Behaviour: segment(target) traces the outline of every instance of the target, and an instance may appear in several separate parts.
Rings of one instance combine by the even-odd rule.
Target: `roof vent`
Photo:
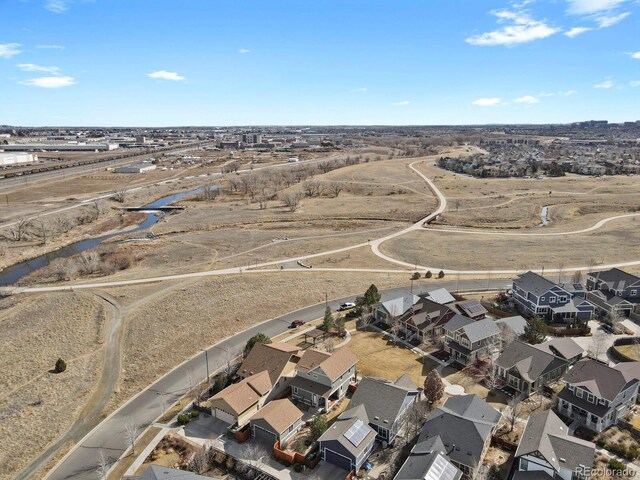
[[[379,420],[379,416],[375,416],[374,418],[375,420]]]
[[[566,459],[562,458],[559,458],[559,461],[563,463],[566,463]]]

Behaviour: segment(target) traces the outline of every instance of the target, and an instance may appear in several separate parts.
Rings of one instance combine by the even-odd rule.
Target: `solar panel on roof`
[[[360,444],[366,437],[369,432],[367,427],[362,420],[358,419],[349,429],[344,435],[346,439],[356,447],[358,447]]]
[[[473,303],[469,304],[465,304],[464,306],[468,311],[472,313],[476,313],[482,311],[484,308],[481,304],[477,303]]]

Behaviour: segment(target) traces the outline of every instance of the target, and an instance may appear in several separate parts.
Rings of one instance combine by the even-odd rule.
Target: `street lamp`
[[[205,349],[204,351],[205,355],[206,371],[206,377],[207,383],[209,386],[209,369],[208,354],[208,350]]]

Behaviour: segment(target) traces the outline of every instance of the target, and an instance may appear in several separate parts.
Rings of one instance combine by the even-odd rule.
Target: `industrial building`
[[[148,163],[144,163],[146,164],[141,164],[124,166],[118,167],[114,169],[114,173],[134,173],[138,174],[145,173],[152,171],[156,169],[156,165]]]
[[[38,160],[37,155],[26,153],[18,153],[0,152],[0,167],[13,166],[13,165],[24,164],[32,163]]]
[[[10,152],[48,151],[83,151],[87,152],[104,151],[110,151],[118,148],[118,144],[100,143],[62,143],[58,144],[44,143],[25,143],[21,144],[10,144],[1,146],[2,149],[7,152],[12,151]]]
[[[258,133],[247,133],[242,135],[242,142],[246,144],[258,144],[262,143],[262,135]]]

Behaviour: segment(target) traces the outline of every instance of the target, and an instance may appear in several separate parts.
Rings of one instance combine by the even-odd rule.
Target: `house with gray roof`
[[[504,383],[525,396],[525,397],[541,391],[545,385],[546,386],[560,379],[571,365],[567,360],[551,352],[548,346],[530,345],[520,341],[515,341],[507,345],[495,362],[498,376]]]
[[[405,425],[408,413],[420,395],[420,390],[406,373],[393,382],[383,379],[368,377],[363,377],[353,395],[349,405],[353,407],[362,405],[366,409],[370,425],[377,433],[377,440],[391,444]]]
[[[589,292],[587,298],[591,302],[596,306],[596,313],[600,316],[604,316],[608,314],[616,313],[628,318],[633,311],[640,312],[640,277],[631,274],[616,268],[604,271],[593,272],[587,273],[586,287]]]
[[[418,296],[406,291],[402,291],[402,292],[391,295],[383,293],[380,302],[372,306],[372,314],[376,322],[387,322],[390,317],[399,317],[411,309],[420,299]]]
[[[446,288],[442,288],[431,291],[428,291],[425,297],[433,301],[442,305],[446,305],[446,304],[455,302],[456,300]]]
[[[587,290],[579,283],[567,285],[557,284],[533,272],[529,271],[513,279],[512,294],[512,301],[524,316],[537,316],[553,322],[563,323],[569,323],[573,321],[588,321],[594,316],[595,306],[587,300]]]
[[[517,338],[525,333],[525,329],[527,322],[525,318],[519,315],[514,316],[497,319],[496,323],[502,331],[508,328]]]
[[[594,431],[600,432],[614,424],[620,419],[625,416],[636,403],[640,381],[640,362],[623,362],[613,367],[592,359],[583,359],[575,364],[565,376],[566,387],[558,394],[558,412]]]
[[[475,362],[486,358],[499,351],[501,331],[493,319],[487,318],[477,321],[461,315],[456,315],[444,325],[445,336],[444,341],[444,350],[457,362],[463,365],[469,365]]]
[[[588,480],[590,476],[587,472],[593,467],[595,456],[595,444],[569,435],[568,428],[551,409],[534,413],[530,416],[515,455],[516,469],[512,479],[517,480],[537,479],[544,480]]]
[[[459,480],[462,476],[462,472],[449,461],[444,444],[439,436],[434,436],[428,437],[428,433],[423,430],[419,439],[406,460],[394,478],[394,480]]]
[[[474,478],[477,472],[477,466],[481,464],[490,444],[492,435],[495,431],[501,416],[500,412],[488,404],[477,395],[466,395],[447,398],[446,403],[432,412],[425,423],[418,444],[433,437],[439,437],[444,447],[445,452],[450,462],[461,471],[465,478]]]
[[[408,340],[418,337],[422,340],[442,335],[444,331],[443,327],[457,312],[448,306],[437,302],[424,295],[411,308],[397,319],[400,324],[403,332]]]
[[[349,409],[338,416],[336,420],[322,435],[318,440],[321,458],[326,461],[342,468],[349,472],[353,470],[358,471],[366,461],[373,450],[376,438],[376,431],[369,426],[369,420],[365,407],[361,405]]]

